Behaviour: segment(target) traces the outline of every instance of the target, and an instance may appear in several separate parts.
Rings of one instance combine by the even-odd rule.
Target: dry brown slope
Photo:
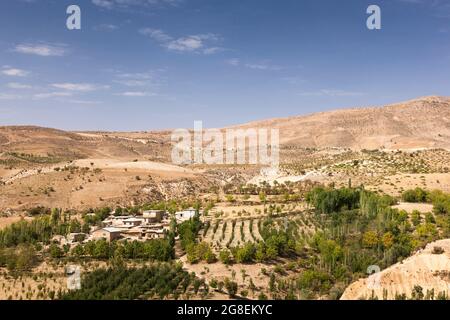
[[[342,295],[341,300],[348,300],[367,299],[372,296],[372,291],[379,299],[383,299],[383,291],[386,290],[388,295],[387,299],[395,299],[395,294],[406,294],[407,297],[411,297],[411,293],[415,285],[422,286],[424,295],[428,291],[434,289],[435,297],[440,292],[444,292],[448,295],[450,291],[450,239],[445,239],[428,244],[425,249],[408,258],[403,261],[365,279],[360,279],[349,286]],[[444,253],[440,254],[434,254],[433,251],[436,246],[444,249]]]
[[[380,107],[347,109],[317,113],[310,115],[257,121],[233,127],[238,128],[261,127],[280,129],[280,141],[282,145],[293,145],[303,147],[345,147],[357,149],[365,149],[385,148],[389,149],[416,148],[450,148],[450,98],[438,97],[425,97],[401,103]],[[171,145],[169,131],[133,133],[117,133],[99,132],[85,133],[67,132],[60,130],[28,126],[16,126],[14,127],[0,127],[0,153],[11,151],[35,154],[49,154],[74,158],[130,158],[141,155],[153,155],[165,160],[169,159]]]
[[[282,145],[294,145],[304,147],[346,147],[356,149],[376,149],[380,148],[395,149],[436,148],[450,148],[450,98],[442,97],[425,97],[401,103],[380,107],[346,109],[301,116],[258,121],[234,127],[235,128],[263,127],[280,129],[280,141]]]
[[[89,134],[85,133],[69,132],[55,129],[32,126],[8,126],[6,127],[0,127],[0,154],[4,155],[12,152],[29,154],[37,156],[49,156],[58,157],[70,160],[88,158],[134,159],[143,156],[167,160],[167,155],[170,149],[170,145],[162,134],[160,140],[158,135],[152,135],[153,138],[143,141],[139,139],[131,138],[114,133],[95,133]]]

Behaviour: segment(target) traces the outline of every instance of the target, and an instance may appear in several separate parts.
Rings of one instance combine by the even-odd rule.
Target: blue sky
[[[450,0],[394,0],[386,1],[344,0],[70,0],[2,0],[0,4],[0,125],[30,124],[72,130],[144,130],[192,127],[194,120],[202,120],[205,127],[219,127],[261,119],[305,114],[338,108],[386,104],[428,95],[450,95]],[[80,5],[82,12],[82,31],[69,31],[66,27],[66,7],[71,4]],[[366,9],[371,4],[380,5],[382,12],[382,30],[372,32],[366,28]]]

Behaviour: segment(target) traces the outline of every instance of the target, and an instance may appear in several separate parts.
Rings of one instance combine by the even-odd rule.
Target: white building
[[[99,229],[93,232],[92,234],[92,238],[95,239],[101,239],[103,238],[110,242],[114,240],[119,239],[121,236],[122,229],[120,229],[112,227],[106,227],[108,228]]]
[[[110,216],[102,222],[107,225],[117,226],[122,225],[123,225],[125,220],[132,218],[134,217],[132,216]]]
[[[175,217],[178,222],[182,222],[187,221],[193,218],[194,218],[195,214],[196,214],[196,210],[192,208],[189,209],[181,211],[175,213]]]

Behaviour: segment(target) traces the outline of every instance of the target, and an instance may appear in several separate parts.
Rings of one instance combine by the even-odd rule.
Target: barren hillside
[[[142,156],[146,156],[154,159],[159,158],[167,161],[170,148],[165,133],[154,134],[150,133],[110,133],[96,132],[84,133],[68,132],[60,130],[30,126],[12,126],[10,127],[0,127],[0,155],[3,159],[8,158],[15,161],[37,160],[36,162],[42,162],[45,160],[40,158],[46,158],[47,162],[56,162],[59,160],[71,160],[87,158],[99,158],[132,159]],[[23,159],[27,156],[17,155],[22,153],[35,156],[35,159]]]
[[[448,294],[450,287],[450,239],[437,241],[429,244],[425,248],[409,258],[365,279],[362,279],[350,285],[345,291],[340,300],[354,300],[363,298],[368,299],[372,296],[372,292],[379,299],[383,299],[383,290],[387,291],[387,299],[394,299],[396,294],[404,294],[410,298],[415,285],[422,287],[424,295],[428,291],[433,289],[436,297],[440,291]],[[443,252],[439,251],[434,248],[440,248]]]
[[[0,209],[19,210],[38,205],[69,207],[86,207],[103,205],[109,203],[129,203],[143,198],[147,200],[180,194],[195,196],[195,191],[233,182],[242,183],[249,180],[259,172],[259,166],[192,166],[185,168],[170,166],[172,145],[169,131],[147,132],[69,132],[53,129],[29,126],[0,127]],[[261,121],[245,124],[241,128],[257,127],[280,128],[281,154],[282,164],[291,164],[292,170],[301,169],[297,175],[302,179],[312,179],[315,174],[304,174],[314,169],[318,170],[337,163],[338,167],[330,167],[331,172],[317,173],[327,181],[334,177],[346,183],[350,178],[357,183],[371,184],[358,178],[367,176],[367,170],[371,169],[372,177],[376,177],[375,172],[381,164],[377,163],[370,168],[366,167],[370,161],[380,161],[344,148],[376,149],[450,148],[450,98],[429,97],[379,108],[360,108],[318,113],[311,115]],[[443,156],[435,169],[429,169],[427,160],[413,164],[423,172],[446,173],[447,156]],[[344,162],[352,162],[360,158],[361,171],[352,176],[346,168],[343,176],[338,174]],[[436,184],[446,183],[447,178],[440,176],[433,180]],[[387,162],[383,164],[383,169],[392,166],[393,159],[385,157]],[[330,147],[337,147],[340,151],[325,149]],[[311,150],[306,147],[316,147],[322,150]],[[291,175],[284,180],[296,180]],[[397,167],[391,175],[398,173]],[[386,176],[386,170],[379,175]],[[414,158],[404,156],[409,161]]]
[[[282,145],[325,148],[330,147],[361,149],[377,149],[381,148],[392,149],[439,148],[450,148],[450,99],[445,97],[426,97],[401,103],[380,107],[345,109],[302,116],[258,121],[234,127],[246,128],[255,127],[278,128],[280,132],[280,141]]]

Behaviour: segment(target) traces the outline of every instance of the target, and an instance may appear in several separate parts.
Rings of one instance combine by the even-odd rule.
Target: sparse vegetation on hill
[[[402,261],[431,242],[450,236],[450,164],[448,117],[450,103],[448,99],[433,97],[380,108],[342,110],[296,118],[270,120],[251,124],[281,129],[280,170],[253,165],[197,165],[175,166],[170,163],[170,132],[110,133],[106,132],[74,133],[35,127],[0,127],[0,214],[0,276],[6,283],[1,294],[13,290],[12,298],[113,299],[139,299],[208,297],[210,284],[216,294],[228,294],[229,298],[272,299],[338,299],[351,282],[366,277],[368,266],[376,265],[383,269]],[[160,235],[164,239],[135,241],[94,241],[66,243],[69,233],[86,233],[105,226],[103,222],[109,216],[137,216],[150,209],[167,211],[171,215]],[[64,272],[56,269],[67,263],[79,263],[87,267],[82,291],[57,293],[57,281],[48,286],[38,282]],[[417,284],[410,292],[398,293],[397,298],[431,299],[444,296]],[[177,223],[174,212],[192,207],[198,211],[193,219]],[[446,246],[436,245],[431,254],[434,259],[446,256]],[[19,276],[36,278],[22,286],[14,279]],[[20,293],[28,283],[42,285],[26,293]],[[380,292],[365,298],[385,298]],[[194,271],[203,277],[199,278],[188,272]],[[184,266],[176,264],[174,260],[184,261]]]

